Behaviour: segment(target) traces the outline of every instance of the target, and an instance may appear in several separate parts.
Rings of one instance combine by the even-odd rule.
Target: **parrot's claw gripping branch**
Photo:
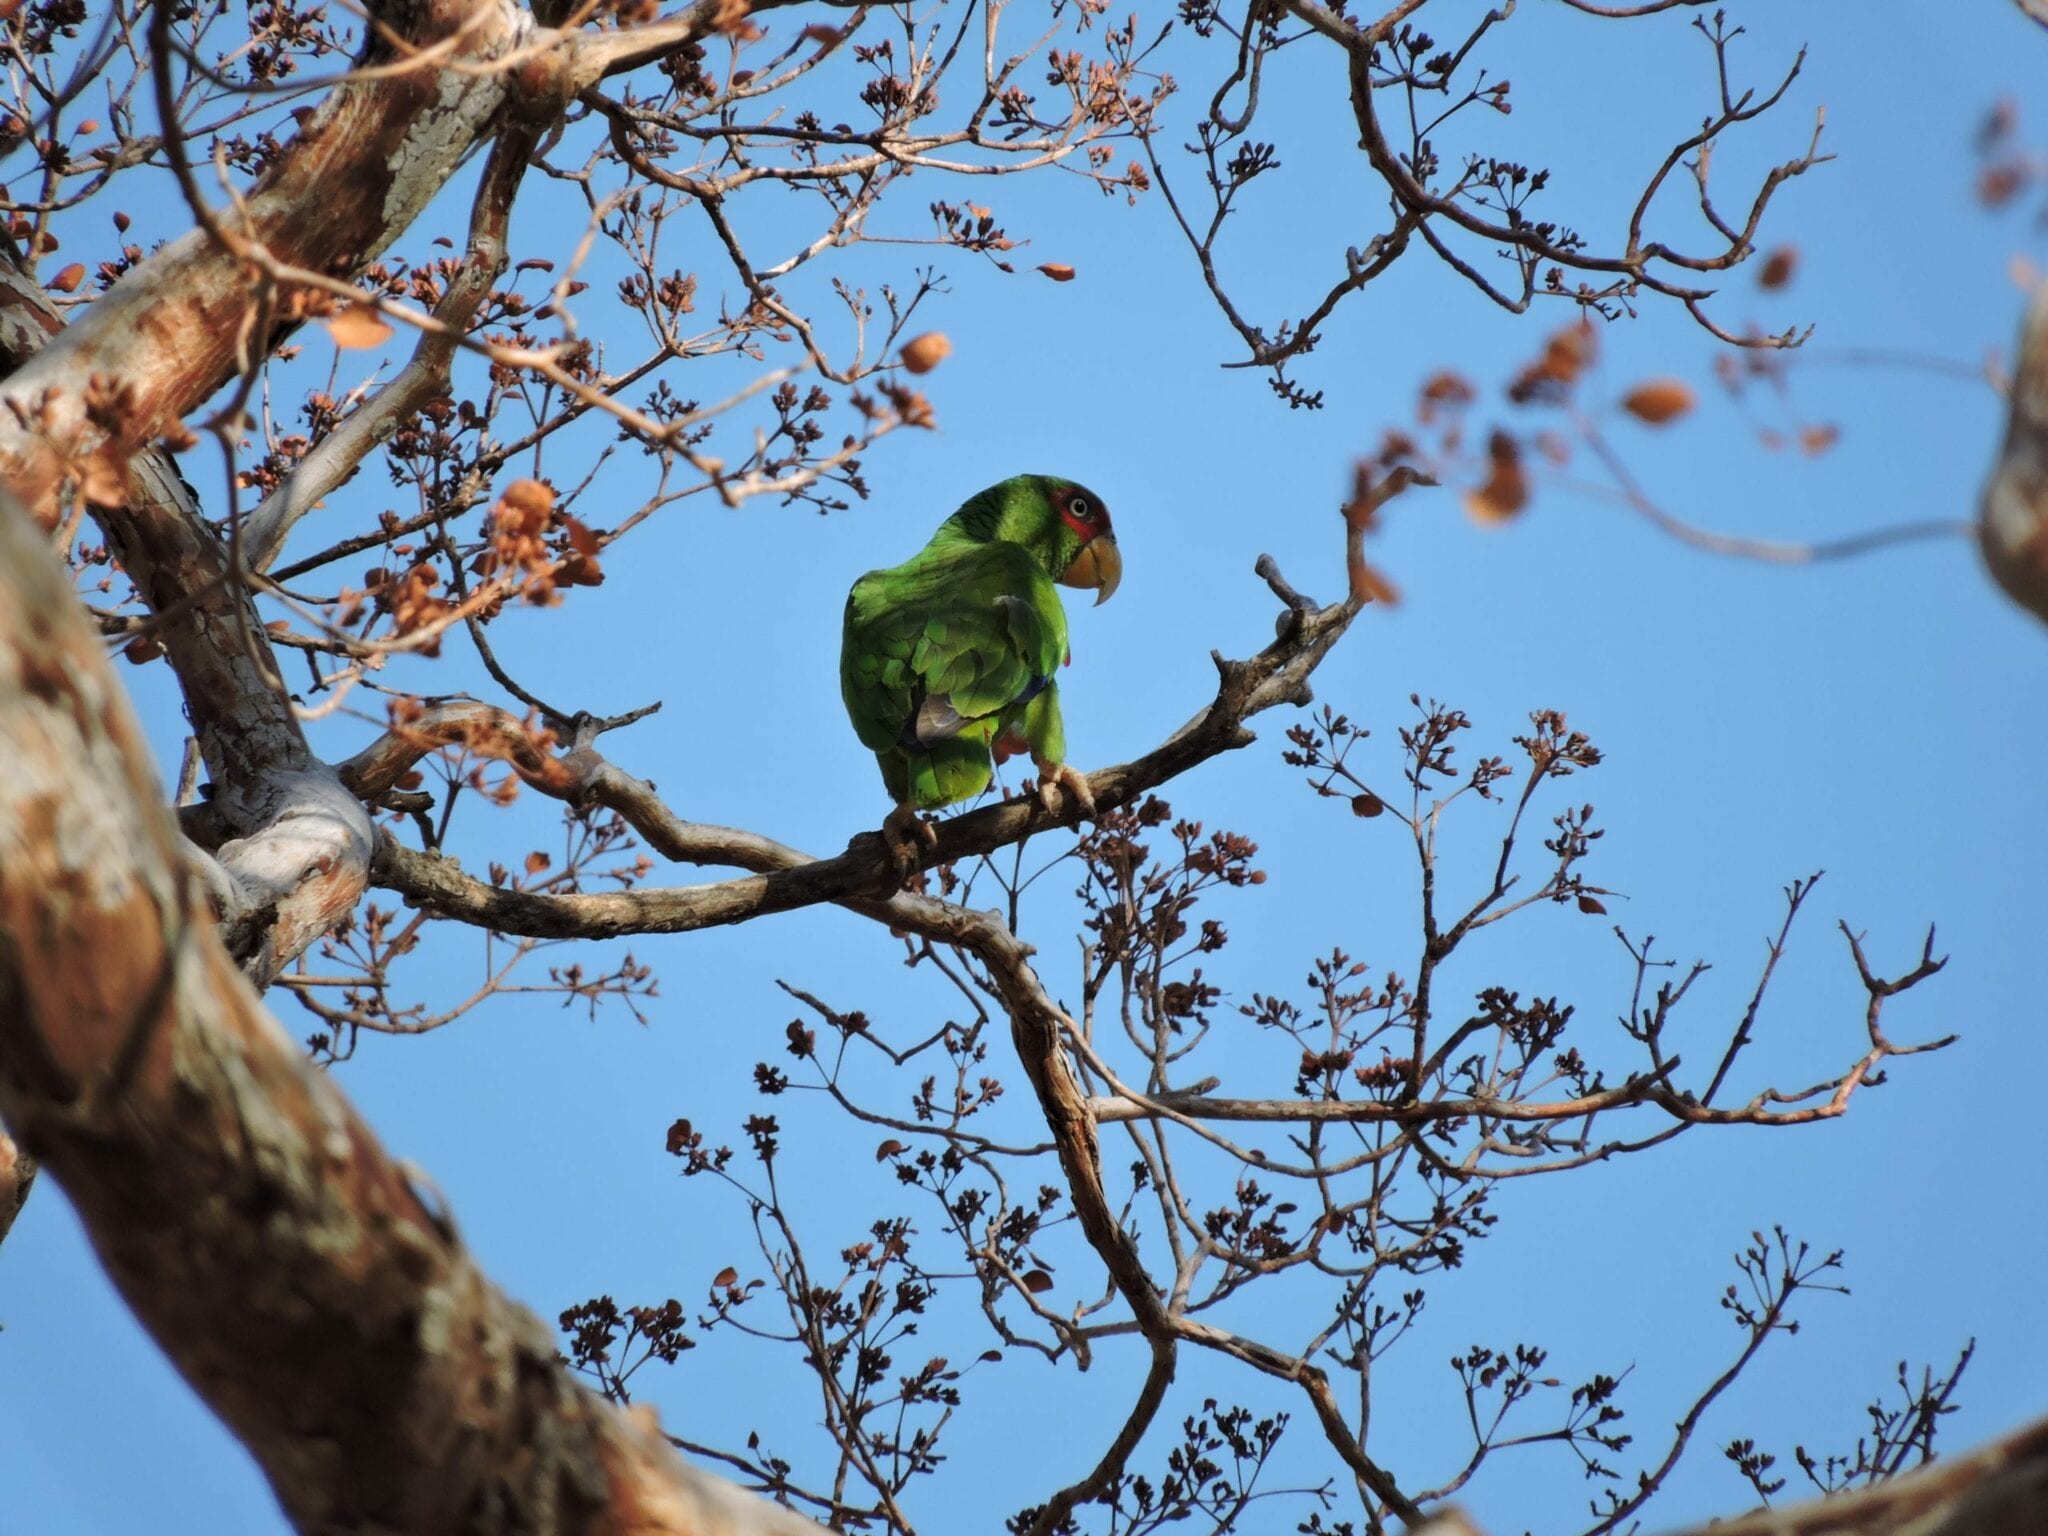
[[[1067,763],[1049,764],[1040,763],[1039,768],[1038,799],[1048,814],[1066,821],[1076,812],[1079,819],[1097,820],[1099,812],[1087,777]]]
[[[454,859],[409,848],[387,830],[379,833],[372,883],[398,893],[411,905],[506,934],[547,938],[606,937],[698,930],[830,901],[870,911],[876,890],[892,888],[898,862],[881,833],[862,833],[838,856],[817,860],[755,832],[689,821],[675,814],[649,784],[622,771],[589,748],[558,756],[534,749],[530,733],[516,718],[480,703],[441,704],[340,766],[342,780],[364,798],[388,788],[412,763],[446,741],[489,742],[531,787],[575,805],[602,805],[624,818],[655,852],[676,862],[745,869],[742,877],[698,885],[550,896],[495,887],[466,873]],[[1363,606],[1353,599],[1319,607],[1288,585],[1269,555],[1255,567],[1292,615],[1273,641],[1245,661],[1217,658],[1219,681],[1215,697],[1156,748],[1133,760],[1085,775],[1068,767],[1061,786],[1104,810],[1126,804],[1206,760],[1256,740],[1246,721],[1273,706],[1309,702],[1309,678]],[[914,860],[919,868],[982,856],[1061,823],[1037,798],[1021,797],[938,822]]]
[[[918,871],[923,854],[936,848],[938,840],[936,827],[921,815],[914,802],[904,802],[896,807],[884,821],[880,834],[894,862],[899,886]]]

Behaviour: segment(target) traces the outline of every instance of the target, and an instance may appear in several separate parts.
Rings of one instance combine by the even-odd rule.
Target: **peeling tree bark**
[[[4,1131],[0,1131],[0,1242],[4,1242],[27,1198],[39,1167]]]
[[[480,1533],[742,1532],[789,1536],[815,1527],[680,1463],[650,1422],[618,1413],[576,1385],[558,1361],[550,1331],[488,1283],[440,1212],[266,1013],[222,946],[155,780],[139,730],[61,573],[26,516],[9,500],[0,509],[0,794],[0,1114],[71,1197],[109,1274],[145,1327],[261,1463],[296,1527],[305,1532]]]
[[[253,335],[264,299],[251,277],[251,254],[325,276],[346,277],[361,269],[407,228],[489,130],[507,95],[509,77],[502,71],[421,67],[343,84],[325,99],[235,212],[215,216],[235,250],[204,229],[193,229],[133,269],[0,389],[0,473],[36,514],[49,523],[63,479],[82,456],[98,448],[124,456],[185,417],[290,328],[282,319],[264,336]],[[505,52],[532,32],[532,18],[507,0],[426,0],[381,8],[384,22],[416,49],[446,48],[445,61],[471,66]],[[390,62],[390,47],[374,43],[364,63]],[[93,397],[119,400],[119,410],[91,409]]]
[[[2038,285],[2024,319],[2011,387],[2007,433],[1980,502],[1979,543],[1993,575],[2013,600],[2048,621],[2048,281]]]
[[[362,65],[390,67],[409,57],[415,65],[344,82],[325,98],[254,186],[231,210],[194,211],[205,222],[137,265],[0,388],[0,476],[45,524],[53,522],[60,488],[88,453],[124,456],[177,423],[293,329],[292,311],[254,275],[275,281],[281,269],[343,280],[361,271],[410,226],[476,147],[512,123],[531,130],[555,121],[581,89],[704,37],[735,17],[791,2],[762,0],[735,10],[729,0],[700,0],[675,16],[643,26],[596,32],[564,32],[542,27],[514,0],[394,0],[371,8],[373,27]],[[267,314],[267,335],[253,334]]]
[[[102,511],[101,523],[122,565],[160,620],[156,634],[176,672],[211,780],[205,825],[219,834],[211,851],[229,878],[233,902],[220,913],[225,940],[259,986],[355,908],[365,888],[374,833],[367,812],[309,747],[284,690],[258,614],[232,573],[228,553],[210,530],[160,454],[139,454],[131,481],[139,490],[128,507]]]
[[[126,505],[94,508],[109,545],[158,618],[153,634],[176,674],[211,777],[212,800],[203,819],[221,877],[212,883],[224,939],[260,985],[355,907],[366,887],[373,832],[368,814],[329,767],[312,754],[278,677],[261,619],[232,575],[230,554],[206,523],[195,495],[165,451],[152,446],[130,459]],[[18,372],[68,331],[27,277],[0,264],[0,288],[9,302],[0,309],[0,359]]]

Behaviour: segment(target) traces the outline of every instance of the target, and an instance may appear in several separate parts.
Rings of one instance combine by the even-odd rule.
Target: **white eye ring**
[[[1076,495],[1069,501],[1069,510],[1076,519],[1083,521],[1089,520],[1092,514],[1087,497]]]

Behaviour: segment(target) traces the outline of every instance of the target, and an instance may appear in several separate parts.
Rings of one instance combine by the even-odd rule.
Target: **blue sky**
[[[1532,910],[1458,959],[1453,994],[1498,982],[1576,1002],[1593,1041],[1612,1041],[1631,975],[1608,921],[1715,964],[1688,1007],[1690,1050],[1707,1051],[1745,1002],[1788,881],[1826,869],[1769,1003],[1747,1088],[1817,1081],[1857,1054],[1862,998],[1834,921],[1866,931],[1875,965],[1905,969],[1932,921],[1950,969],[1887,1016],[1898,1039],[1962,1033],[1949,1052],[1902,1063],[1842,1121],[1801,1131],[1697,1132],[1649,1155],[1505,1192],[1498,1232],[1431,1290],[1424,1326],[1387,1362],[1374,1443],[1402,1477],[1430,1483],[1465,1453],[1449,1355],[1473,1343],[1541,1342],[1567,1381],[1633,1364],[1627,1407],[1646,1450],[1738,1344],[1715,1302],[1750,1231],[1776,1223],[1847,1256],[1850,1297],[1819,1297],[1713,1416],[1654,1525],[1743,1508],[1747,1490],[1714,1448],[1739,1433],[1775,1449],[1847,1446],[1899,1360],[1942,1364],[1971,1336],[1980,1346],[1944,1435],[1958,1448],[2040,1413],[2048,1340],[2034,1281],[2048,1259],[2032,1119],[2011,1091],[2048,1069],[2031,942],[2040,925],[2048,633],[2002,600],[1962,540],[1795,571],[1717,560],[1682,548],[1612,506],[1547,490],[1509,527],[1476,528],[1447,489],[1403,498],[1373,552],[1406,600],[1365,614],[1317,679],[1317,696],[1373,727],[1367,760],[1387,780],[1412,692],[1466,709],[1473,750],[1504,750],[1533,707],[1563,708],[1608,757],[1574,788],[1609,829],[1588,874],[1619,893],[1608,920]],[[1265,550],[1310,594],[1336,593],[1348,469],[1443,365],[1496,391],[1563,314],[1504,315],[1417,256],[1344,310],[1300,375],[1328,408],[1289,413],[1245,370],[1155,198],[1128,209],[1072,179],[1016,179],[987,194],[1034,261],[1072,262],[1074,283],[1002,275],[954,252],[930,319],[956,350],[928,382],[940,430],[891,438],[868,460],[874,498],[842,514],[686,503],[650,523],[598,592],[494,630],[505,663],[543,695],[606,713],[662,698],[665,710],[606,743],[685,813],[831,853],[887,809],[870,762],[843,722],[834,672],[840,604],[854,574],[905,556],[963,495],[1018,469],[1058,470],[1095,486],[1115,510],[1127,579],[1114,603],[1073,614],[1075,668],[1062,683],[1073,759],[1090,767],[1154,745],[1208,698],[1211,647],[1243,655],[1269,635],[1272,604],[1250,567]],[[2048,38],[2011,9],[1812,4],[1737,7],[1755,80],[1813,45],[1785,106],[1724,146],[1715,171],[1733,189],[1802,147],[1820,105],[1835,159],[1786,187],[1765,229],[1801,249],[1799,280],[1780,294],[1731,278],[1718,312],[1729,323],[1814,323],[1816,361],[1793,374],[1802,412],[1841,427],[1840,447],[1812,459],[1767,451],[1721,395],[1664,432],[1618,423],[1615,442],[1670,510],[1714,529],[1810,539],[1913,518],[1968,516],[2000,428],[1985,386],[1925,372],[1824,365],[1824,348],[1892,347],[1970,362],[2011,343],[2022,299],[2007,266],[2043,243],[2024,213],[1986,214],[1972,201],[1971,133],[1994,97],[2018,93],[2025,124]],[[341,1080],[391,1148],[432,1172],[484,1267],[543,1316],[597,1293],[699,1306],[714,1272],[759,1265],[737,1203],[677,1179],[661,1138],[677,1115],[737,1142],[755,1061],[781,1059],[785,980],[909,1034],[944,1019],[949,1001],[859,918],[815,910],[728,931],[634,944],[662,978],[647,1024],[511,997],[432,1037],[368,1040]],[[0,1255],[0,1395],[21,1406],[0,1446],[7,1531],[281,1530],[261,1477],[140,1335],[98,1273],[58,1190],[45,1182]],[[1289,988],[1334,945],[1383,968],[1413,968],[1414,859],[1392,817],[1360,822],[1310,795],[1278,758],[1285,720],[1267,716],[1259,743],[1168,788],[1177,810],[1255,837],[1268,884],[1217,904],[1234,938],[1211,972],[1234,998]],[[1602,27],[1535,5],[1500,33],[1515,155],[1557,169],[1550,197],[1597,240],[1707,98],[1709,54],[1679,15]],[[1110,1351],[1086,1378],[1021,1358],[970,1377],[947,1468],[920,1504],[926,1529],[980,1529],[1080,1472],[1134,1390],[1137,1353]],[[1261,185],[1225,258],[1276,313],[1369,232],[1380,205],[1342,130],[1327,59],[1271,92],[1284,175]],[[779,1359],[712,1340],[647,1385],[671,1429],[818,1455],[813,1400]],[[831,1252],[900,1197],[860,1135],[781,1103],[812,1246]],[[1465,1502],[1490,1530],[1573,1530],[1586,1490],[1564,1458],[1533,1450],[1473,1487]],[[1654,374],[1709,378],[1708,338],[1655,305],[1605,332],[1595,400]],[[470,864],[551,844],[542,806],[470,825]],[[1049,985],[1072,990],[1068,911],[1056,889],[1025,912]],[[1262,1410],[1299,1408],[1280,1391],[1193,1363],[1167,1420],[1225,1389]],[[176,763],[180,725],[160,667],[131,674],[163,762]],[[481,941],[449,933],[417,973],[427,990],[467,987]],[[1499,818],[1468,807],[1449,835],[1453,878],[1473,879]],[[1209,1069],[1271,1077],[1271,1047],[1225,1037]],[[885,247],[853,254],[860,281],[905,272],[910,256]],[[934,1324],[935,1353],[979,1349],[970,1318]],[[1211,61],[1179,56],[1185,118]],[[540,209],[514,239],[564,255]],[[339,757],[370,731],[339,720],[319,740]],[[454,661],[420,686],[467,681]],[[623,467],[621,505],[645,488]]]

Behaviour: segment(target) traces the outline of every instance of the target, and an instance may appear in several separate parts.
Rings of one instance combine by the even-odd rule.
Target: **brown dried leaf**
[[[380,345],[393,335],[392,327],[380,317],[373,307],[365,304],[352,304],[325,321],[337,347],[346,350],[371,348]]]
[[[1524,509],[1529,497],[1528,477],[1522,465],[1520,445],[1510,433],[1496,429],[1489,440],[1489,477],[1483,485],[1465,495],[1464,502],[1469,515],[1481,523],[1499,523],[1512,518]]]
[[[1472,402],[1477,394],[1469,381],[1452,371],[1440,370],[1425,381],[1418,395],[1417,418],[1424,426],[1433,424],[1439,415],[1461,409]]]
[[[1824,423],[1801,427],[1799,434],[1799,443],[1802,451],[1810,456],[1818,456],[1833,447],[1840,437],[1840,429],[1836,424]]]
[[[890,380],[884,380],[880,386],[902,424],[909,427],[932,429],[935,425],[935,416],[929,400],[919,392]]]
[[[578,519],[566,515],[562,521],[570,544],[575,553],[589,559],[594,559],[600,548],[600,542],[596,534]]]
[[[2012,200],[2026,185],[2031,178],[2029,169],[2023,161],[2008,159],[1986,166],[1979,174],[1976,190],[1979,201],[1988,208],[1997,208]]]
[[[50,280],[47,286],[54,291],[67,294],[76,290],[86,276],[86,269],[83,263],[73,263],[63,269]]]
[[[1352,495],[1342,509],[1346,525],[1346,562],[1351,600],[1361,603],[1377,601],[1392,607],[1399,601],[1398,590],[1364,556],[1365,537],[1377,527],[1379,508],[1414,485],[1436,486],[1436,479],[1408,464],[1397,464],[1383,476],[1374,476],[1374,461],[1361,459],[1355,466]]]
[[[1977,145],[1980,151],[1989,151],[2011,136],[2019,124],[2019,111],[2017,103],[2011,97],[2001,97],[1992,104],[1978,130]]]
[[[1525,405],[1554,401],[1569,394],[1597,352],[1597,337],[1589,323],[1581,319],[1553,334],[1547,341],[1543,353],[1520,369],[1506,387],[1506,397],[1512,404]]]
[[[562,562],[554,576],[555,582],[562,586],[601,586],[605,578],[600,565],[596,559],[577,553],[573,553]]]
[[[1365,561],[1354,563],[1350,573],[1350,590],[1361,602],[1378,602],[1389,607],[1398,605],[1400,597],[1398,588],[1378,570]]]
[[[1391,607],[1399,602],[1398,590],[1378,569],[1365,559],[1363,554],[1364,524],[1352,523],[1347,529],[1347,570],[1350,596],[1359,603],[1378,602]]]
[[[1384,803],[1373,793],[1368,791],[1359,793],[1352,798],[1351,805],[1354,814],[1362,818],[1370,818],[1380,816],[1385,810]]]
[[[530,876],[536,875],[547,869],[551,861],[549,855],[544,852],[536,850],[528,854],[524,862],[525,872]]]
[[[1041,1294],[1052,1289],[1055,1283],[1051,1274],[1042,1268],[1030,1271],[1023,1278],[1023,1284],[1026,1290],[1033,1294]]]
[[[1597,335],[1588,321],[1581,320],[1553,335],[1547,343],[1542,365],[1548,375],[1562,383],[1572,384],[1593,359],[1597,350]]]
[[[1607,910],[1599,900],[1593,896],[1582,893],[1577,900],[1578,909],[1583,913],[1595,915],[1605,914]]]
[[[1664,378],[1651,380],[1637,386],[1622,401],[1623,408],[1648,425],[1662,426],[1684,415],[1694,407],[1694,396],[1689,386],[1677,379]]]
[[[879,1163],[899,1155],[908,1149],[906,1144],[892,1138],[881,1143],[876,1149],[875,1160]]]
[[[738,1277],[736,1267],[728,1266],[719,1271],[712,1282],[713,1289],[725,1289],[733,1287],[737,1283]]]
[[[101,507],[116,508],[127,504],[127,476],[125,463],[114,462],[105,455],[96,453],[86,460],[81,469],[80,490],[89,503]]]
[[[439,573],[430,563],[422,562],[413,566],[389,587],[383,604],[392,615],[394,632],[402,636],[429,630],[429,637],[418,646],[419,653],[430,657],[438,654],[439,640],[438,630],[453,606],[448,601],[435,595],[433,590],[441,581]]]
[[[1799,263],[1799,255],[1796,246],[1785,245],[1776,248],[1767,255],[1758,276],[1758,286],[1768,291],[1778,290],[1787,286],[1796,274]]]
[[[902,346],[900,357],[906,371],[920,375],[930,371],[949,355],[952,349],[950,341],[942,332],[928,332],[911,339]]]
[[[711,17],[711,28],[741,41],[750,41],[760,37],[760,29],[748,20],[752,7],[748,0],[719,0]]]
[[[514,514],[522,532],[537,533],[546,526],[554,508],[555,494],[551,487],[536,479],[522,478],[511,483],[500,493],[500,521],[509,521]]]
[[[1073,266],[1063,263],[1043,263],[1035,269],[1056,282],[1066,282],[1074,280],[1077,274]]]

